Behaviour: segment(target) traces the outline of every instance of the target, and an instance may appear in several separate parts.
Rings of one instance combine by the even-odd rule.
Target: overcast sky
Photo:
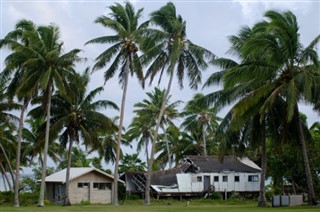
[[[207,0],[179,1],[174,1],[177,11],[186,20],[187,26],[187,35],[189,39],[195,43],[208,49],[220,57],[227,57],[226,52],[229,48],[227,36],[237,33],[242,25],[247,25],[251,26],[258,21],[262,20],[263,15],[267,10],[274,9],[282,11],[289,10],[296,14],[300,29],[301,41],[305,46],[320,33],[320,4],[319,0],[309,1],[287,1],[283,0],[275,1],[233,1],[229,0],[223,1]],[[93,66],[95,57],[109,46],[103,45],[91,45],[83,46],[87,41],[100,36],[115,34],[111,31],[106,29],[100,25],[94,23],[94,20],[101,15],[106,15],[110,12],[107,7],[116,1],[67,1],[54,0],[50,1],[34,0],[30,1],[0,0],[1,28],[0,35],[2,39],[9,32],[14,29],[15,23],[21,19],[27,19],[31,20],[38,25],[46,25],[50,23],[54,23],[60,27],[61,33],[61,37],[64,42],[66,52],[74,48],[79,48],[83,50],[81,56],[88,58],[87,62],[78,65],[78,71],[82,71],[87,66]],[[130,78],[126,104],[125,127],[131,122],[133,115],[133,104],[140,101],[146,97],[144,92],[152,90],[153,87],[147,87],[144,91],[134,78]],[[104,92],[100,95],[99,99],[105,99],[112,100],[120,106],[122,93],[116,77],[106,83]],[[202,92],[207,93],[213,91],[214,88],[196,91],[188,89],[188,81],[184,80],[185,89],[180,90],[175,80],[172,90],[172,100],[181,100],[185,102],[191,99],[196,92]],[[143,17],[141,21],[147,20],[151,12],[156,10],[165,5],[167,1],[132,1],[136,9],[144,8]],[[103,75],[104,69],[93,73],[91,79],[90,90],[104,84]],[[307,113],[309,124],[319,120],[318,115],[311,110],[309,106],[300,105],[301,112]],[[217,69],[210,67],[203,75],[203,83],[207,77]],[[3,70],[3,61],[8,53],[6,50],[1,49],[1,70]],[[167,80],[165,77],[159,87],[164,88],[167,84]],[[107,111],[108,115],[113,116],[118,115],[118,113]],[[223,116],[226,111],[222,111],[219,115]],[[117,1],[121,3],[124,1]]]

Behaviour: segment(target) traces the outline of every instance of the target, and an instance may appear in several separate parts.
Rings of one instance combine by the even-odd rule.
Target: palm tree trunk
[[[7,191],[6,179],[4,174],[3,174],[1,170],[1,174],[3,182],[4,187],[4,191]]]
[[[204,156],[207,156],[206,141],[206,124],[202,124],[202,132],[203,144]]]
[[[167,135],[167,131],[165,130],[163,124],[161,127],[164,133],[165,140],[166,144],[168,159],[169,168],[171,169],[172,167],[171,154],[169,146],[168,136]]]
[[[307,149],[301,122],[300,117],[298,106],[298,104],[296,104],[294,110],[294,114],[293,121],[298,124],[297,125],[298,129],[297,128],[298,134],[298,138],[301,144],[301,145],[303,156],[304,165],[306,177],[308,189],[308,203],[309,205],[313,205],[317,203],[316,202],[313,184],[312,176],[310,168],[310,166],[308,158]]]
[[[115,166],[114,177],[114,181],[112,199],[112,204],[114,205],[118,205],[118,178],[119,178],[118,174],[120,155],[120,147],[121,139],[123,124],[125,107],[125,103],[127,91],[128,82],[130,63],[130,59],[129,54],[126,58],[125,74],[125,78],[123,90],[122,100],[121,104],[120,117],[119,129],[117,137],[116,157]]]
[[[0,165],[0,167],[3,174],[6,180],[9,187],[9,189],[12,193],[13,191],[12,185],[9,179],[3,166],[1,162]]]
[[[14,183],[14,207],[18,207],[20,206],[19,201],[19,190],[20,172],[20,162],[21,150],[22,134],[22,130],[24,126],[24,115],[26,110],[29,103],[29,99],[25,97],[24,102],[23,107],[22,107],[20,116],[18,133],[17,144],[18,144],[16,152],[16,175]]]
[[[158,135],[158,130],[159,130],[162,118],[170,91],[173,79],[174,70],[174,66],[172,66],[170,72],[170,76],[167,88],[161,107],[158,119],[157,118],[156,126],[153,138],[151,152],[148,165],[147,177],[146,182],[145,195],[145,199],[144,204],[147,205],[151,205],[150,196],[150,195],[151,175],[153,162],[154,158],[155,148]]]
[[[43,207],[44,205],[45,187],[45,181],[47,165],[47,157],[49,141],[50,125],[50,116],[51,104],[52,86],[49,84],[47,88],[47,101],[46,122],[45,141],[43,157],[43,159],[42,174],[40,190],[39,201],[38,205],[39,207]]]
[[[11,175],[12,181],[12,182],[16,181],[14,179],[13,169],[11,165],[11,163],[6,153],[4,148],[0,142],[0,147],[2,151],[5,158],[5,160],[8,166],[10,175]]]
[[[265,120],[263,120],[259,127],[260,129],[261,148],[261,175],[260,184],[259,195],[259,199],[258,206],[261,207],[268,207],[265,194],[265,186],[266,170],[267,166],[266,153],[266,131]]]
[[[148,167],[149,159],[149,153],[148,149],[149,143],[149,136],[146,136],[146,140],[145,138],[146,142],[146,153],[147,165]]]
[[[70,191],[69,193],[70,180],[69,182],[70,176],[71,161],[72,153],[72,148],[74,139],[74,135],[73,138],[70,139],[68,153],[68,158],[66,174],[66,186],[65,193],[64,206],[71,206],[69,195]]]

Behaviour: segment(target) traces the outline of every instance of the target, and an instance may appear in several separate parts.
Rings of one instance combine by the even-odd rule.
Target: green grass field
[[[167,211],[177,212],[198,211],[229,212],[259,212],[268,211],[275,212],[280,211],[297,212],[320,211],[320,207],[315,206],[309,207],[311,206],[288,207],[274,208],[271,207],[267,208],[259,208],[256,206],[256,202],[248,201],[223,201],[201,200],[189,200],[189,206],[186,200],[182,201],[171,200],[169,199],[163,199],[165,200],[153,201],[152,206],[143,206],[143,202],[140,200],[130,201],[126,201],[121,205],[117,206],[107,205],[91,205],[81,206],[79,205],[67,207],[52,205],[41,208],[34,206],[23,206],[19,208],[15,208],[11,206],[0,206],[0,212],[13,211],[33,212],[42,211],[62,212],[69,211],[92,211],[96,212],[101,211],[106,211],[111,212],[113,211],[122,212],[134,211],[132,212]]]

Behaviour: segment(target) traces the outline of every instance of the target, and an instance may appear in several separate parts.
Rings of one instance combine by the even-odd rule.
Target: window
[[[94,183],[93,184],[93,188],[95,189],[102,190],[106,190],[106,188],[110,189],[111,191],[111,183],[100,183],[96,182]]]
[[[78,184],[78,188],[87,188],[89,185],[89,183],[87,182],[79,182]]]
[[[259,180],[259,176],[257,175],[249,175],[248,177],[248,181],[251,182],[258,182]]]
[[[219,182],[219,176],[214,176],[214,182]]]
[[[228,182],[228,176],[223,176],[223,182]]]
[[[202,176],[197,176],[197,182],[202,182]]]
[[[235,182],[239,182],[240,180],[239,176],[235,176],[234,180]]]

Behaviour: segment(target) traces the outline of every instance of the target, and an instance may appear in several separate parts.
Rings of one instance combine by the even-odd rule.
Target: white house
[[[247,158],[239,158],[231,156],[226,157],[221,161],[218,157],[212,156],[186,156],[182,162],[172,169],[155,172],[152,173],[151,186],[156,196],[197,196],[212,192],[212,191],[224,193],[228,192],[249,193],[258,193],[259,189],[261,170],[254,162]],[[145,187],[145,174],[137,173],[127,173],[123,178],[126,182],[127,192],[143,192]]]
[[[77,204],[82,202],[80,201],[88,201],[93,204],[106,204],[111,203],[112,198],[111,193],[113,187],[112,185],[114,180],[113,176],[102,171],[98,169],[90,167],[86,167],[82,168],[70,168],[70,185],[69,189],[70,193],[69,197],[71,204]],[[66,174],[66,168],[45,178],[46,186],[46,198],[51,202],[55,204],[62,204],[65,196]],[[121,179],[120,182],[125,183]]]

